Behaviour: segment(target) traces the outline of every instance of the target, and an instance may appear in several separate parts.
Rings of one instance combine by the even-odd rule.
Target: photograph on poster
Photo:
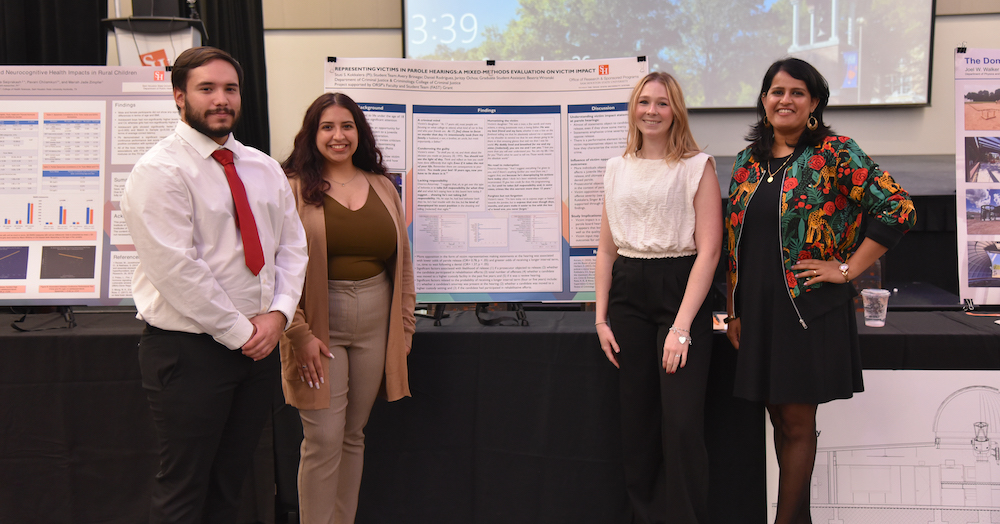
[[[850,399],[821,406],[817,416],[818,449],[811,485],[812,518],[814,522],[835,522],[845,524],[867,524],[889,522],[973,523],[998,522],[993,516],[1000,508],[1000,491],[996,488],[1000,475],[1000,374],[994,371],[865,370],[864,375],[866,391]]]
[[[988,189],[977,188],[966,190],[966,223],[968,235],[1000,235],[1000,189]]]
[[[1000,183],[1000,137],[965,137],[965,167],[966,183]]]
[[[0,279],[5,280],[16,280],[25,279],[27,275],[28,254],[29,250],[28,246],[0,246]]]
[[[964,100],[964,112],[965,130],[1000,130],[1000,91],[1000,83],[994,81],[986,83],[963,83],[960,88],[965,91]]]
[[[96,246],[44,246],[42,250],[40,279],[94,279],[96,252]]]
[[[1000,287],[1000,241],[968,241],[968,287]]]

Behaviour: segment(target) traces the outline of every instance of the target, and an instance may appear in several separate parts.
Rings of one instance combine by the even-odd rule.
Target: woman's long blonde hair
[[[674,77],[666,73],[660,72],[652,72],[638,82],[631,93],[628,109],[628,121],[629,125],[626,150],[623,156],[634,155],[643,147],[643,141],[642,134],[638,129],[634,110],[641,92],[647,83],[655,81],[663,84],[667,91],[669,102],[672,112],[673,120],[668,132],[667,145],[664,157],[666,162],[676,162],[700,152],[700,148],[695,141],[689,127],[688,116],[681,87]]]

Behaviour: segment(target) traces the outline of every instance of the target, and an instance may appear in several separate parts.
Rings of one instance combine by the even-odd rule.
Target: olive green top
[[[323,208],[325,217],[327,241],[328,279],[359,281],[375,276],[385,270],[387,261],[393,257],[396,251],[396,230],[391,216],[372,187],[369,187],[369,194],[366,202],[359,210],[351,211],[330,196],[325,194]]]

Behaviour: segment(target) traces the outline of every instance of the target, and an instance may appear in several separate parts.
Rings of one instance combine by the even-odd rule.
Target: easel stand
[[[530,326],[522,303],[507,303],[507,310],[515,312],[516,317],[505,316],[501,316],[493,318],[484,318],[483,314],[487,313],[487,303],[478,303],[476,306],[476,318],[480,324],[490,326]],[[515,323],[503,323],[506,321],[512,321]]]
[[[507,303],[507,311],[511,311],[515,312],[515,316],[497,316],[489,319],[490,312],[488,310],[489,303],[477,303],[475,307],[475,312],[477,320],[481,325],[492,326],[530,326],[526,313],[522,303]],[[445,304],[433,304],[427,306],[427,314],[418,313],[414,316],[434,319],[433,326],[442,326],[441,319],[450,317],[445,311]]]
[[[441,326],[441,319],[450,317],[445,312],[445,304],[433,304],[428,306],[427,309],[429,312],[428,314],[418,313],[414,315],[423,318],[430,318],[434,319],[434,326]]]
[[[70,329],[76,327],[75,315],[71,306],[58,306],[56,315],[38,315],[32,318],[32,322],[26,322],[29,314],[26,310],[22,317],[12,322],[11,327],[17,331],[22,332],[41,331],[55,329]],[[48,325],[54,320],[60,318],[66,323],[63,325]]]

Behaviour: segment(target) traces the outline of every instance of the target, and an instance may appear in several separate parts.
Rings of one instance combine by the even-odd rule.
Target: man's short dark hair
[[[203,46],[186,49],[175,60],[171,70],[171,79],[173,88],[186,92],[188,74],[190,70],[204,65],[210,61],[218,59],[225,60],[234,67],[238,75],[238,79],[241,89],[243,84],[243,71],[241,65],[227,52],[217,48],[208,46]]]

